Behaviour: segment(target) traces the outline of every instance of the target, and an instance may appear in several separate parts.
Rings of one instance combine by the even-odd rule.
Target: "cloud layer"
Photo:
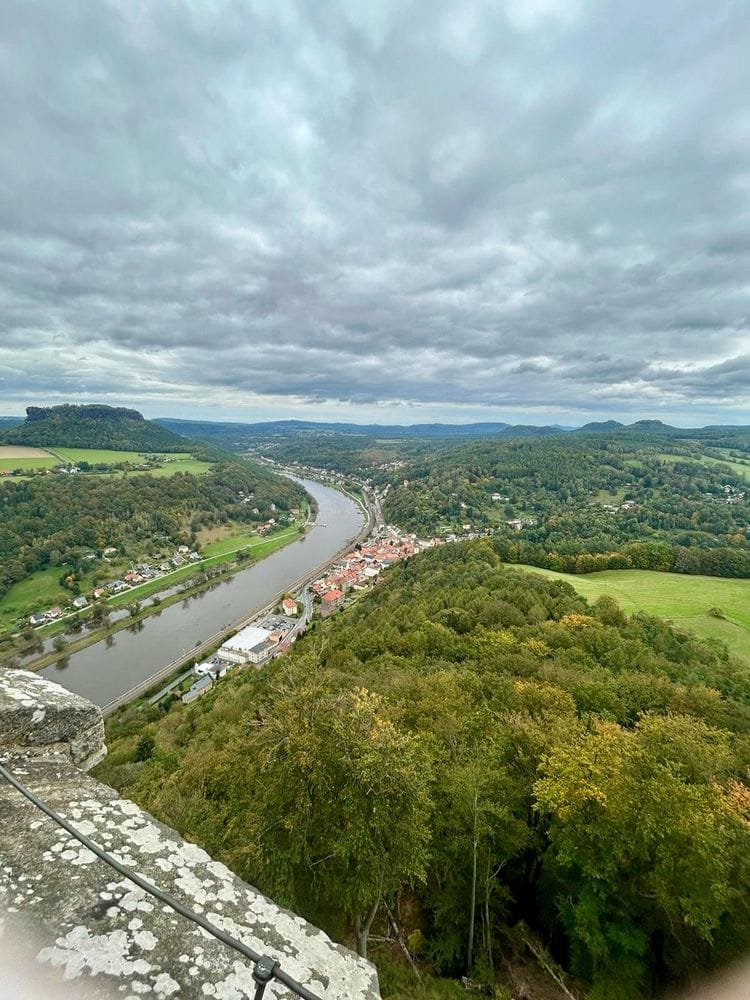
[[[6,0],[0,46],[0,393],[6,413],[22,402],[107,398],[139,403],[149,412],[221,415],[342,410],[356,416],[409,403],[428,415],[664,415],[750,422],[750,8],[743,0],[586,3],[582,0],[488,0],[305,4],[278,0]]]

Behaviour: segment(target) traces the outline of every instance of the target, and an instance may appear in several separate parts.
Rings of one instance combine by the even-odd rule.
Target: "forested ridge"
[[[172,432],[144,419],[140,411],[103,405],[64,405],[50,407],[27,407],[27,417],[25,423],[0,430],[0,444],[15,444],[46,448],[51,447],[86,448],[152,452],[179,452],[187,450],[189,443]]]
[[[109,722],[109,756],[97,773],[278,900],[366,951],[369,937],[387,928],[385,904],[400,914],[403,935],[423,969],[492,982],[527,926],[595,1000],[646,998],[729,959],[750,945],[750,788],[750,676],[725,653],[648,616],[626,617],[609,597],[591,607],[568,586],[506,567],[489,540],[440,547],[391,569],[382,584],[338,618],[321,625],[269,668],[229,678],[194,706],[178,706],[163,716],[157,707],[132,706]]]
[[[278,477],[257,466],[206,451],[200,456],[218,463],[204,474],[179,473],[165,478],[146,475],[115,475],[42,476],[0,483],[0,597],[13,584],[40,569],[57,565],[75,566],[90,552],[114,545],[123,554],[135,545],[146,544],[159,552],[166,539],[176,543],[189,542],[200,528],[228,522],[259,523],[270,516],[273,504],[283,511],[300,504],[305,495],[302,489],[288,479]],[[252,494],[252,504],[245,499]]]
[[[492,529],[504,540],[502,551],[505,560],[574,573],[623,568],[651,569],[723,576],[750,577],[750,436],[736,432],[732,449],[671,442],[623,434],[571,435],[536,441],[475,442],[414,459],[394,474],[387,470],[372,473],[375,483],[396,480],[383,509],[387,519],[415,531],[431,534],[468,523],[476,530]]]

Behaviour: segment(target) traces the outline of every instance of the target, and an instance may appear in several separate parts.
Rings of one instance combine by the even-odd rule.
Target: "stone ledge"
[[[31,672],[0,668],[0,749],[4,750],[66,754],[77,767],[87,770],[96,765],[106,754],[103,722],[100,710],[88,701]]]
[[[236,1000],[254,997],[252,964],[123,878],[36,809],[14,789],[0,781],[0,909],[12,929],[18,922],[34,931],[37,960],[57,968],[64,979],[82,978],[96,997],[122,996],[130,1000],[143,997]],[[225,867],[107,787],[73,768],[65,757],[4,757],[9,769],[36,794],[117,859],[257,951],[277,958],[286,972],[327,1000],[379,1000],[375,968],[298,916],[275,905]],[[276,983],[266,989],[266,1000],[292,1000],[292,994]]]
[[[380,1000],[375,968],[298,916],[279,907],[218,862],[112,790],[78,769],[93,766],[106,752],[101,712],[93,704],[29,672],[0,669],[0,759],[24,785],[117,860],[258,952],[277,958],[286,972],[326,1000]],[[22,941],[28,958],[77,986],[76,995],[88,998],[185,998],[189,1000],[251,1000],[255,992],[251,963],[114,871],[0,778],[0,936],[6,928],[12,941]],[[292,994],[275,982],[266,989],[265,1000],[292,1000]]]

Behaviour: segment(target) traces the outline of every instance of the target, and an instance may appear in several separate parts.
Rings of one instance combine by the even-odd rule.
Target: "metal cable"
[[[256,965],[253,977],[258,985],[255,996],[261,998],[266,984],[273,977],[303,1000],[322,1000],[317,996],[282,970],[274,959],[261,955],[237,939],[226,933],[199,914],[192,911],[174,897],[150,883],[118,861],[70,824],[67,820],[42,801],[0,763],[0,775],[30,802],[105,863],[149,894],[206,931],[230,948],[238,952]]]

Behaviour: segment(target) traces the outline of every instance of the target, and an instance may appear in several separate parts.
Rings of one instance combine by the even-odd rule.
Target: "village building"
[[[181,696],[182,703],[188,704],[208,691],[213,685],[213,678],[207,674],[195,682],[188,691]]]
[[[340,590],[334,589],[328,591],[321,596],[321,604],[319,608],[319,615],[324,618],[331,615],[343,605],[345,598],[345,594]]]

